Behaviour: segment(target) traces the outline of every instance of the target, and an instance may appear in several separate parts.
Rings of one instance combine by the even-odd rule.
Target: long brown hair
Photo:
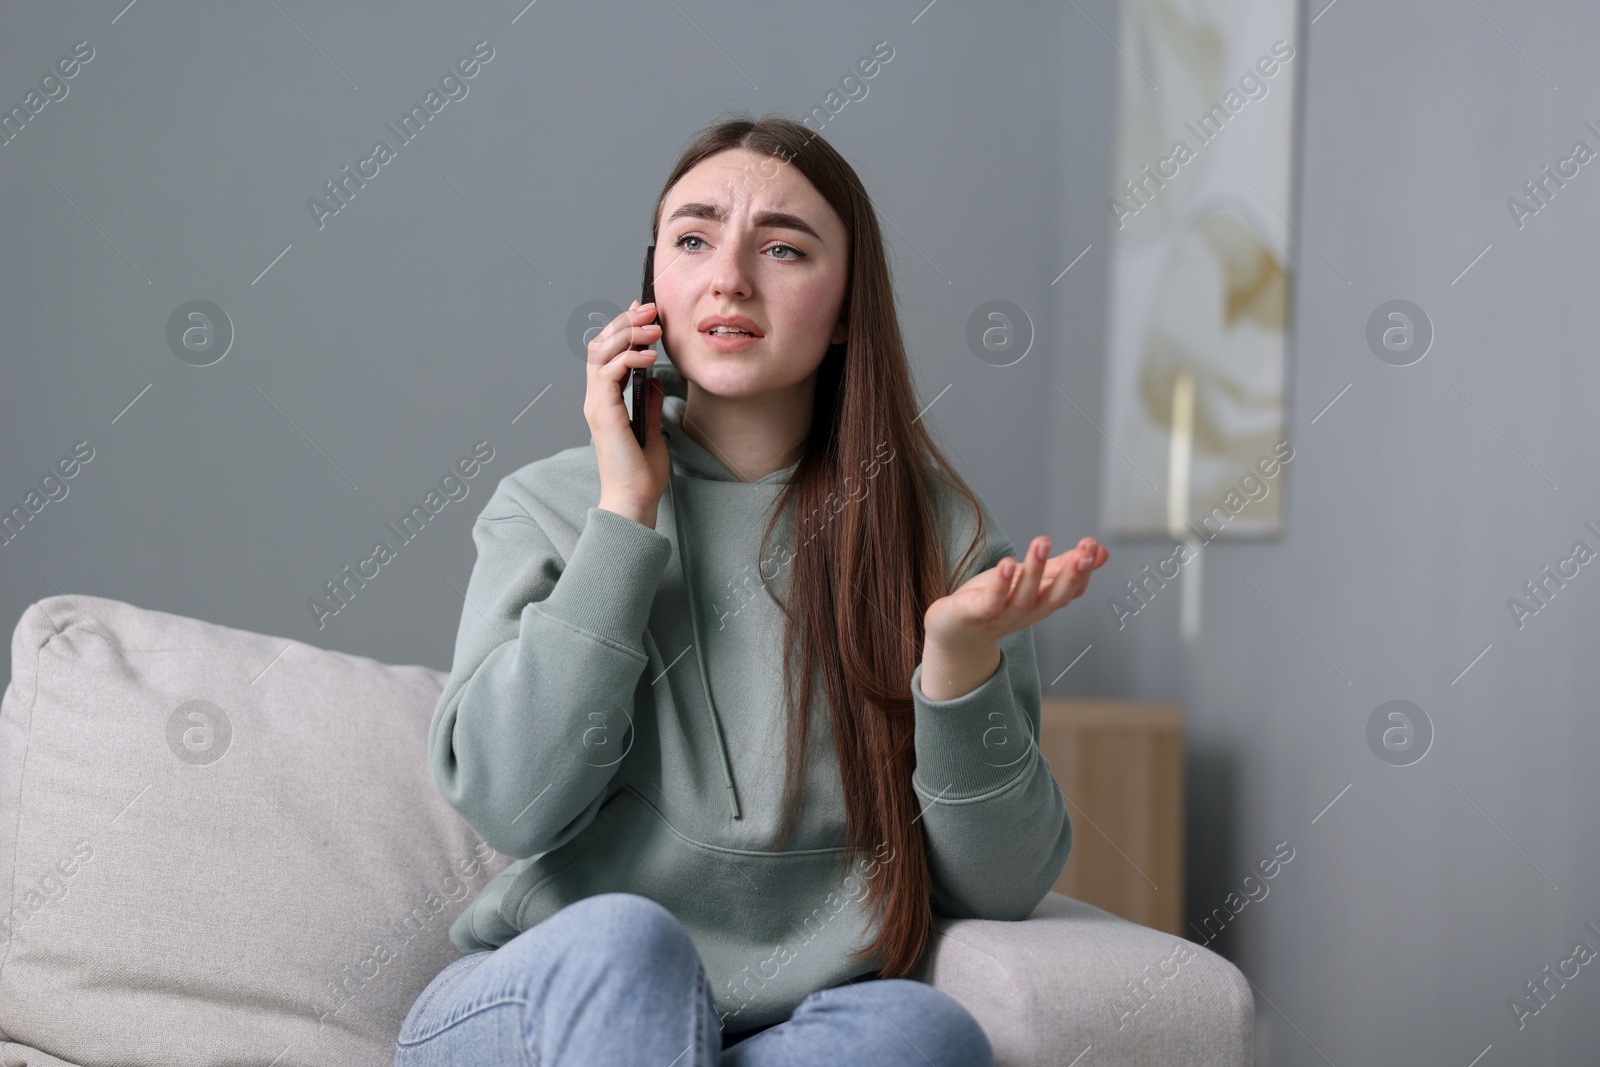
[[[819,366],[811,431],[795,472],[776,502],[761,541],[761,559],[779,518],[791,507],[798,517],[787,599],[779,602],[761,573],[762,583],[787,615],[784,639],[788,761],[780,850],[792,834],[800,813],[813,692],[818,679],[827,702],[846,804],[845,866],[867,849],[875,850],[879,868],[867,881],[867,909],[879,925],[877,937],[853,957],[881,959],[880,977],[902,977],[919,964],[931,928],[931,883],[918,799],[911,784],[915,753],[910,677],[920,660],[926,608],[965,579],[948,579],[935,493],[937,477],[967,498],[978,529],[956,569],[959,574],[984,540],[984,517],[978,499],[940,452],[917,413],[912,377],[895,310],[895,299],[875,210],[855,171],[826,140],[786,117],[738,115],[705,128],[686,147],[665,183],[652,215],[652,241],[656,240],[663,201],[678,180],[701,161],[729,149],[747,149],[768,156],[756,181],[771,178],[777,166],[792,165],[814,186],[842,220],[849,241],[848,282],[842,308],[849,332],[845,343],[830,347]],[[795,671],[796,664],[815,664],[815,671]]]

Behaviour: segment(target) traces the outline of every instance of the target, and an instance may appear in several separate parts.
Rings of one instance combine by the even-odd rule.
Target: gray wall
[[[1017,542],[1044,531],[1064,545],[1097,530],[1111,115],[1116,11],[1111,0],[1009,7],[656,5],[473,5],[464,13],[279,2],[274,6],[19,4],[0,12],[0,108],[10,109],[81,39],[96,55],[1,154],[0,509],[14,506],[80,439],[96,455],[0,556],[0,619],[56,592],[92,594],[378,658],[447,670],[472,555],[470,524],[500,475],[586,438],[581,364],[565,345],[567,318],[587,300],[631,300],[651,203],[681,142],[725,107],[806,112],[879,39],[896,55],[822,131],[858,168],[886,222],[903,318],[930,421]],[[1257,985],[1262,1044],[1272,1064],[1470,1063],[1571,1063],[1594,1054],[1600,981],[1589,966],[1519,1032],[1506,1001],[1600,921],[1595,836],[1595,663],[1600,584],[1587,567],[1519,632],[1505,602],[1600,520],[1591,330],[1599,172],[1591,164],[1519,231],[1504,202],[1600,120],[1593,50],[1600,14],[1577,5],[1522,10],[1500,0],[1404,8],[1314,0],[1300,58],[1304,109],[1291,383],[1285,538],[1206,548],[1200,642],[1182,643],[1173,595],[1118,632],[1104,599],[1158,552],[1152,543],[1117,544],[1088,596],[1039,628],[1040,670],[1048,684],[1088,644],[1095,646],[1050,692],[1179,700],[1189,708],[1190,914],[1208,914],[1282,840],[1296,856],[1217,941]],[[482,39],[495,57],[343,210],[319,230],[305,204]],[[345,609],[319,629],[306,605],[482,439],[496,457]],[[1403,369],[1376,360],[1363,338],[1372,309],[1398,296],[1421,304],[1437,329],[1428,357]],[[1038,331],[1029,357],[1004,369],[976,360],[963,339],[969,313],[996,297],[1022,306]],[[1380,763],[1364,739],[1372,710],[1395,697],[1420,704],[1437,732],[1428,756],[1408,768]],[[221,362],[197,368],[176,359],[165,337],[174,309],[199,298],[226,309],[237,335]]]
[[[1190,712],[1190,918],[1210,912],[1282,840],[1296,850],[1261,901],[1246,905],[1221,941],[1256,985],[1262,1033],[1273,1064],[1432,1063],[1545,1064],[1593,1062],[1600,1042],[1600,978],[1590,964],[1520,1029],[1508,1001],[1582,940],[1599,951],[1600,877],[1595,828],[1600,580],[1588,565],[1519,630],[1506,602],[1581,539],[1600,550],[1600,486],[1593,315],[1600,164],[1588,164],[1519,230],[1505,202],[1580,139],[1600,149],[1584,120],[1600,121],[1600,83],[1593,58],[1600,14],[1592,5],[1310,3],[1306,41],[1289,439],[1296,452],[1286,476],[1287,537],[1268,545],[1215,545],[1206,549],[1201,640],[1187,648],[1178,637],[1178,599],[1157,600],[1124,635],[1098,623],[1096,686],[1110,692],[1183,700]],[[1436,329],[1430,353],[1407,368],[1378,361],[1364,339],[1369,314],[1395,297],[1420,304]],[[1433,748],[1413,766],[1386,766],[1367,747],[1366,724],[1376,707],[1394,698],[1416,702],[1434,726]],[[1129,545],[1105,577],[1115,587],[1154,552]],[[1096,50],[1097,85],[1121,60]]]

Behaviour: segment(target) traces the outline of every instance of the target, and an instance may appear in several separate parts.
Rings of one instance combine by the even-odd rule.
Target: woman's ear
[[[830,339],[830,345],[836,345],[844,343],[848,336],[848,325],[846,321],[840,320],[836,325],[835,329]]]

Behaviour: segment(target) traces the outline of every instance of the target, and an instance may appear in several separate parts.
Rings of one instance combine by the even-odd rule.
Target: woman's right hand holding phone
[[[587,386],[584,410],[596,452],[601,490],[598,506],[654,529],[659,500],[667,485],[670,457],[659,426],[664,394],[660,380],[649,378],[646,405],[646,447],[640,450],[621,393],[631,369],[651,367],[657,356],[655,349],[633,350],[632,345],[657,343],[662,330],[654,320],[657,308],[634,302],[589,343],[586,360]]]

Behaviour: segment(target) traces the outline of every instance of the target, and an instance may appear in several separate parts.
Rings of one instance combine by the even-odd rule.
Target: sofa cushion
[[[420,666],[397,666],[100,598],[72,593],[31,604],[13,632],[13,676],[0,704],[0,1062],[67,1065],[356,1064],[390,1067],[395,1035],[417,995],[458,953],[446,936],[451,920],[510,859],[493,853],[440,796],[427,771],[426,734],[446,675]]]

